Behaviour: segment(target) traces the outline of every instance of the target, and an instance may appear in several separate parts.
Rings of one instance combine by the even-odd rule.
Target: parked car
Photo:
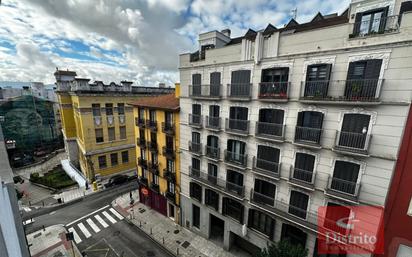
[[[21,184],[25,183],[24,182],[24,179],[19,176],[14,176],[13,178],[14,184],[20,183]]]
[[[109,179],[108,183],[105,184],[105,188],[108,188],[116,185],[120,185],[126,183],[128,181],[129,177],[126,175],[118,174],[120,175],[115,175]]]

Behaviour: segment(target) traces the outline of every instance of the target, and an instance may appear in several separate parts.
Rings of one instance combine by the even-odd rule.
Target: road
[[[75,235],[75,241],[80,251],[86,253],[88,257],[158,257],[168,257],[172,256],[162,249],[155,243],[143,232],[133,225],[128,223],[125,218],[112,208],[111,203],[117,196],[136,188],[136,184],[132,183],[90,195],[86,197],[81,201],[61,208],[34,218],[34,222],[26,226],[26,233],[28,234],[48,226],[60,224],[64,225],[69,231],[73,231]]]

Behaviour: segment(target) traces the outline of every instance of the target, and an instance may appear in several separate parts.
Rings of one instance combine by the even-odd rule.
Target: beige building
[[[393,173],[412,95],[412,14],[410,1],[390,0],[354,0],[343,14],[317,15],[308,23],[300,24],[292,20],[284,27],[278,28],[270,24],[264,29],[257,31],[249,29],[243,37],[230,38],[230,30],[208,32],[199,35],[199,51],[180,55],[181,109],[180,115],[181,165],[181,210],[183,224],[188,228],[224,246],[226,250],[239,249],[251,253],[266,246],[268,242],[288,239],[307,248],[310,256],[327,256],[316,254],[316,240],[318,228],[317,211],[320,206],[384,206]],[[358,256],[341,252],[343,256]]]

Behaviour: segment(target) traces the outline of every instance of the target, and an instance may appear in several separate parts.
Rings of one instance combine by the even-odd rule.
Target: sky
[[[293,9],[297,8],[297,22],[309,22],[319,11],[324,14],[336,12],[341,13],[348,7],[350,0],[183,0],[2,0],[0,7],[0,81],[37,81],[49,84],[55,81],[53,74],[56,68],[74,70],[81,77],[104,81],[106,83],[124,80],[134,81],[134,85],[155,86],[160,82],[172,85],[179,80],[178,66],[179,54],[196,51],[198,47],[198,33],[214,30],[231,29],[232,37],[241,36],[250,28],[257,30],[265,28],[269,23],[282,28],[291,18]]]

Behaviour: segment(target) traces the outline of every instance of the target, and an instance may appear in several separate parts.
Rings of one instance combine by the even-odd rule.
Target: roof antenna
[[[297,6],[296,8],[291,10],[292,17],[295,21],[297,17]]]

